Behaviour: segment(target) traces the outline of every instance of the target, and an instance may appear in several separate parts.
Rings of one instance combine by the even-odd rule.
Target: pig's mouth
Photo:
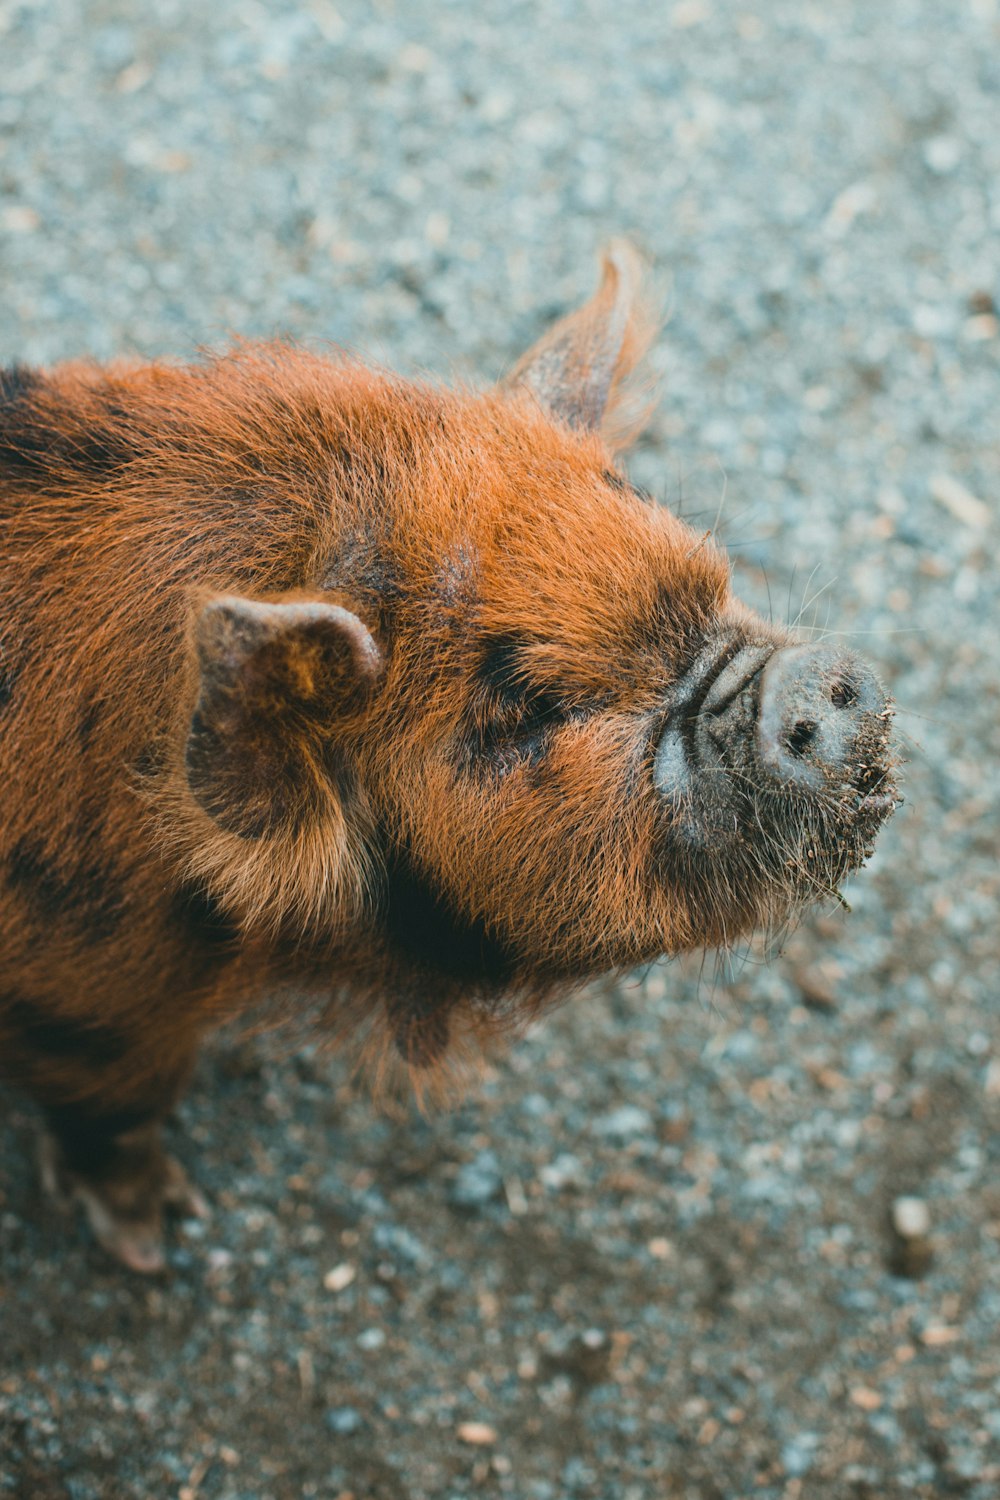
[[[674,701],[653,753],[653,782],[670,815],[670,848],[683,857],[686,866],[708,875],[715,866],[731,884],[741,867],[751,884],[768,875],[789,895],[827,891],[869,855],[878,829],[898,804],[890,732],[893,706],[869,667],[856,655],[832,645],[776,645],[729,635],[706,648],[676,688]]]

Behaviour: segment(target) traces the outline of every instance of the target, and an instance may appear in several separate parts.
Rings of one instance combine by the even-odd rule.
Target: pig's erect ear
[[[369,631],[354,614],[333,604],[309,601],[266,603],[225,595],[208,602],[197,619],[194,637],[201,685],[186,742],[185,771],[192,796],[222,829],[248,839],[301,825],[329,793],[336,730],[360,712],[381,671],[381,657]]]
[[[624,240],[615,240],[604,250],[602,283],[595,295],[583,306],[560,320],[524,355],[504,382],[506,389],[528,388],[551,415],[581,430],[599,431],[617,447],[641,421],[643,413],[622,413],[622,382],[635,370],[650,345],[657,327],[643,284],[643,264],[634,248]]]

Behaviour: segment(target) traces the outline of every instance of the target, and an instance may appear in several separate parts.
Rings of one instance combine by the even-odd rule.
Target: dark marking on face
[[[475,606],[476,598],[476,569],[472,558],[464,548],[460,547],[444,559],[437,581],[437,596],[444,609],[452,618],[453,623],[464,629],[466,618]]]
[[[538,766],[544,759],[552,732],[576,715],[557,693],[533,683],[525,670],[525,651],[532,643],[529,638],[515,634],[491,636],[484,642],[482,654],[473,675],[474,690],[459,756],[459,767],[466,771],[505,775],[521,765]]]
[[[205,886],[194,881],[180,887],[173,895],[169,909],[169,920],[174,929],[182,933],[186,942],[219,959],[223,959],[235,953],[240,941],[240,931],[234,920],[228,916]]]
[[[103,865],[82,863],[70,870],[59,869],[39,844],[25,836],[15,844],[11,852],[8,870],[8,887],[25,900],[35,918],[44,923],[70,920],[77,930],[93,941],[104,941],[117,931],[125,912],[125,898],[109,868]]]
[[[503,777],[520,768],[537,768],[544,762],[549,746],[553,724],[551,718],[540,723],[529,717],[512,729],[491,725],[480,731],[475,731],[464,741],[460,758],[460,768],[473,775],[484,772],[490,776]]]
[[[494,994],[508,985],[516,972],[518,956],[512,945],[489,931],[483,921],[466,918],[454,909],[449,900],[415,864],[407,850],[396,848],[388,858],[381,921],[387,944],[404,960],[407,967]],[[422,1012],[421,1025],[426,1026],[426,1015]]]
[[[0,1001],[0,1007],[20,1042],[31,1052],[51,1059],[74,1059],[88,1066],[96,1068],[119,1061],[127,1052],[127,1041],[117,1029],[99,1024],[89,1024],[75,1018],[51,1014],[44,1002],[35,1002],[18,995],[6,995]]]
[[[710,642],[713,601],[709,601],[704,613],[693,607],[690,598],[679,599],[676,588],[670,582],[659,582],[655,588],[651,608],[646,608],[638,618],[621,621],[621,654],[624,661],[650,656],[661,661],[675,681],[685,676],[699,655]]]
[[[377,619],[379,626],[384,630],[390,622],[392,610],[402,597],[404,592],[399,575],[378,544],[374,536],[366,532],[357,532],[340,540],[336,557],[329,562],[320,579],[320,588],[347,593]]]
[[[524,671],[523,652],[531,643],[529,638],[518,634],[489,636],[484,641],[480,658],[474,673],[474,681],[487,690],[501,706],[515,706],[523,702],[527,688],[527,679]]]

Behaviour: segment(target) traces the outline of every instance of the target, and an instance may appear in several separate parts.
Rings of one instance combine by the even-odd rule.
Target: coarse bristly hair
[[[714,861],[680,846],[650,785],[650,758],[671,688],[714,637],[780,644],[786,637],[732,599],[727,562],[715,546],[629,487],[615,456],[636,425],[635,378],[653,330],[634,253],[615,246],[593,301],[554,327],[495,390],[448,391],[284,344],[246,345],[191,366],[67,364],[46,375],[15,369],[0,382],[0,756],[6,807],[0,854],[6,874],[0,929],[10,994],[0,1005],[0,1049],[44,1103],[99,1099],[125,1111],[174,1094],[201,1033],[273,993],[275,1014],[316,1015],[321,1034],[351,1051],[378,1088],[408,1076],[420,1099],[443,1098],[484,1052],[590,976],[735,937],[828,890],[864,857],[876,829],[841,804],[748,791],[745,829]],[[882,739],[871,751],[889,788],[892,761]]]

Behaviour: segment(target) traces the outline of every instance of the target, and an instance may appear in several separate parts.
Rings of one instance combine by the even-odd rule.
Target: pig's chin
[[[832,646],[785,645],[733,635],[712,643],[677,687],[674,702],[658,736],[653,757],[653,783],[664,813],[663,864],[694,892],[693,918],[699,912],[713,930],[709,938],[779,918],[792,906],[835,893],[838,883],[871,854],[876,833],[897,804],[890,701],[869,668],[853,654]]]

